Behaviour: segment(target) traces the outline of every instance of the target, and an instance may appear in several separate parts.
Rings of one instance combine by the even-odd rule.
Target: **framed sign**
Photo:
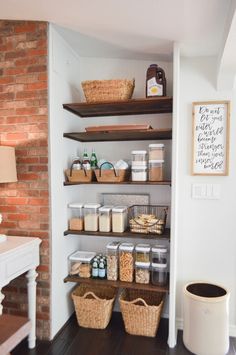
[[[229,125],[230,105],[230,101],[214,101],[210,102],[193,102],[193,150],[192,173],[194,175],[228,175],[228,164],[229,142]]]

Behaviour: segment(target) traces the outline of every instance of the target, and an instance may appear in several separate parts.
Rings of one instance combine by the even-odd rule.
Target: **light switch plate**
[[[207,184],[201,183],[203,184],[192,184],[192,198],[195,199],[220,199],[220,185],[218,184]]]

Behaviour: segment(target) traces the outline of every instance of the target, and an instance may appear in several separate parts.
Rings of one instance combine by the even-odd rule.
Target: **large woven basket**
[[[164,301],[164,297],[162,293],[151,291],[140,290],[124,289],[119,298],[119,301],[123,319],[125,326],[126,332],[133,335],[139,335],[144,336],[155,337],[159,324],[163,307]]]
[[[115,101],[119,101],[131,99],[133,92],[135,84],[135,80],[129,80],[123,79],[125,80],[104,80],[84,81],[81,83],[84,93],[87,102],[96,102]]]
[[[80,284],[72,293],[72,298],[74,302],[75,309],[78,323],[81,327],[99,329],[105,329],[109,323],[111,318],[113,308],[116,295],[116,289],[112,287],[106,286],[91,286]]]

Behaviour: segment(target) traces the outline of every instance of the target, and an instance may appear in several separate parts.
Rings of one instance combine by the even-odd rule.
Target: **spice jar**
[[[167,264],[167,253],[168,251],[166,246],[164,245],[156,245],[151,248],[152,255],[152,263],[161,264]]]
[[[163,166],[164,160],[149,160],[149,181],[163,181]]]
[[[146,166],[147,164],[147,151],[145,150],[136,150],[131,152],[132,156],[132,166]]]
[[[116,281],[118,278],[118,263],[119,257],[118,248],[120,243],[118,242],[111,242],[106,246],[107,252],[107,279],[110,280]]]
[[[167,281],[167,264],[162,264],[152,263],[152,283],[155,285],[162,286],[166,285]]]
[[[126,230],[127,226],[127,207],[125,206],[117,206],[113,208],[112,209],[112,232],[121,233],[122,233]]]
[[[136,166],[132,166],[132,181],[147,181],[147,166],[138,166],[134,165]]]
[[[99,208],[99,231],[102,232],[110,232],[111,230],[111,214],[112,206],[104,206]]]
[[[135,281],[136,283],[147,284],[150,282],[150,262],[147,263],[143,262],[135,262]]]
[[[89,203],[84,205],[84,230],[87,231],[98,231],[98,218],[99,214],[98,213],[98,209],[101,205],[99,204]]]
[[[121,243],[119,247],[119,273],[120,281],[131,282],[133,282],[134,264],[134,254],[133,256],[134,245],[131,243]]]
[[[150,262],[150,250],[151,248],[149,244],[137,244],[135,248],[135,258],[136,262]]]
[[[83,207],[83,204],[79,203],[72,203],[67,206],[71,209],[71,217],[69,221],[69,229],[72,230],[82,231],[84,227]]]
[[[149,144],[149,160],[164,160],[164,144]]]

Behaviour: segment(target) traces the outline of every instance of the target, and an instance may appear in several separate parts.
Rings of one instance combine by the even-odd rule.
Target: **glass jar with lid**
[[[135,281],[136,283],[147,284],[150,282],[150,262],[137,262],[136,260],[135,265]]]
[[[84,230],[87,231],[98,231],[99,219],[98,221],[99,215],[98,210],[101,205],[99,204],[93,203],[89,203],[84,205]]]
[[[147,164],[147,151],[145,150],[135,150],[131,152],[132,156],[132,167],[133,165],[138,166],[146,166]]]
[[[84,227],[84,223],[83,208],[83,204],[81,203],[69,203],[68,206],[70,210],[69,229],[71,230],[82,231]]]
[[[112,206],[103,206],[99,208],[99,231],[102,232],[110,232],[111,230],[111,214]]]
[[[167,281],[167,264],[163,264],[153,263],[151,264],[152,272],[152,284],[159,286],[163,286],[166,285]]]
[[[164,144],[149,144],[149,160],[164,160]]]
[[[115,241],[115,242],[108,243],[106,247],[107,251],[107,279],[110,280],[116,281],[118,278],[118,266],[119,254],[118,250],[119,246],[120,243]]]
[[[135,248],[135,261],[138,262],[142,262],[147,263],[145,262],[150,262],[150,252],[151,248],[149,244],[137,244]]]
[[[134,266],[134,252],[133,254],[134,249],[134,245],[131,243],[121,243],[119,247],[119,271],[120,281],[129,282],[133,282]]]
[[[168,248],[164,245],[156,245],[151,248],[152,257],[152,263],[159,264],[167,264]]]
[[[164,160],[149,160],[149,181],[163,181],[163,168]]]
[[[127,207],[125,206],[117,206],[112,208],[112,232],[118,233],[122,233],[126,230],[127,226]]]

